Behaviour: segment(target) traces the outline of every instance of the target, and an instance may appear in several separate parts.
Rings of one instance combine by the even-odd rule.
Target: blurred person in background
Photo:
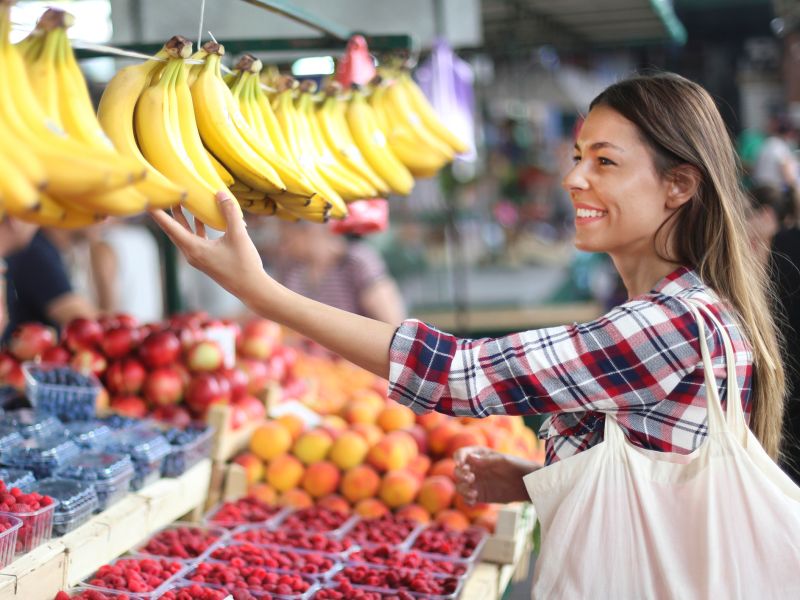
[[[786,116],[778,114],[771,117],[768,126],[768,136],[761,146],[753,167],[752,180],[755,185],[766,185],[774,187],[789,195],[794,196],[797,192],[800,175],[800,165],[797,158],[794,154],[797,140],[797,134]]]
[[[328,305],[398,326],[406,316],[405,306],[396,283],[389,273],[381,256],[368,244],[353,236],[347,237],[332,232],[328,227],[306,222],[281,222],[278,240],[280,251],[275,253],[276,259],[270,266],[277,280],[293,291]]]
[[[10,217],[4,217],[0,219],[0,334],[4,329],[6,324],[7,318],[5,307],[6,288],[5,279],[7,268],[5,257],[18,251],[28,245],[35,234],[38,227]]]
[[[752,188],[749,193],[750,209],[747,218],[749,239],[751,247],[758,257],[761,264],[767,264],[770,256],[770,250],[774,236],[779,230],[787,212],[786,205],[790,203],[788,196],[782,193],[779,188],[767,185],[762,185]]]

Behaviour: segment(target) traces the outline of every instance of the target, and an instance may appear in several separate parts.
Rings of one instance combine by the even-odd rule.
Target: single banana
[[[180,138],[176,137],[175,132],[180,127],[172,123],[169,102],[169,86],[174,84],[179,73],[185,67],[178,61],[171,61],[157,83],[144,90],[137,103],[134,115],[135,133],[143,154],[148,161],[164,175],[186,189],[188,193],[182,204],[197,218],[214,229],[225,230],[226,222],[216,202],[216,194],[228,190],[210,188],[207,183],[199,174],[192,163]]]
[[[232,173],[235,177],[254,189],[258,189],[268,192],[281,192],[287,189],[276,170],[256,152],[241,135],[242,126],[247,126],[239,110],[232,113],[231,108],[235,103],[221,77],[220,60],[224,48],[214,42],[210,42],[203,46],[208,55],[191,89],[192,97],[199,131],[204,144]]]
[[[384,95],[384,100],[390,115],[398,122],[405,124],[421,142],[428,144],[449,161],[453,160],[454,154],[453,148],[430,131],[412,106],[410,100],[405,93],[405,89],[395,80],[387,88]]]
[[[414,187],[414,177],[398,158],[393,154],[386,141],[386,137],[378,125],[374,110],[366,101],[363,94],[360,90],[353,90],[346,114],[347,123],[354,140],[363,155],[369,164],[396,194],[408,195]]]
[[[153,59],[139,64],[126,67],[117,72],[105,88],[98,107],[97,118],[103,130],[119,153],[133,159],[147,171],[146,179],[136,185],[136,189],[146,196],[151,208],[166,208],[178,204],[187,197],[187,191],[167,178],[151,165],[142,154],[137,144],[133,126],[135,105],[140,95],[148,85],[148,81],[168,56],[167,47],[177,48],[178,53],[184,52],[188,44],[188,53],[191,54],[191,42],[175,35]]]
[[[87,212],[72,210],[62,205],[55,200],[43,194],[36,210],[16,215],[16,218],[45,227],[55,227],[63,229],[68,229],[81,228],[93,225],[101,221],[104,217]]]
[[[26,177],[31,183],[35,187],[40,190],[44,190],[47,186],[47,173],[43,164],[28,146],[15,137],[2,120],[0,118],[0,153],[13,163],[16,169]]]
[[[400,75],[397,84],[404,93],[405,97],[404,102],[408,102],[409,106],[414,110],[428,130],[450,146],[458,154],[463,154],[469,150],[469,146],[444,124],[422,91],[407,71]]]
[[[0,195],[3,199],[4,210],[14,216],[35,209],[40,201],[41,193],[24,173],[18,170],[15,163],[4,154],[0,154]]]

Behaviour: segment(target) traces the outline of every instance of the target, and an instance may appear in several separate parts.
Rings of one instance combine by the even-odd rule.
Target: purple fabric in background
[[[434,42],[430,57],[418,67],[414,73],[414,77],[444,123],[461,138],[469,143],[470,148],[468,152],[458,156],[457,160],[472,162],[476,159],[475,142],[473,72],[472,67],[465,61],[459,58],[445,40],[440,38]]]

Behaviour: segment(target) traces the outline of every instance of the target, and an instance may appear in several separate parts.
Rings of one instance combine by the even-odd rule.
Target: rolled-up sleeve
[[[533,330],[497,338],[461,339],[416,320],[407,320],[396,331],[390,349],[389,397],[419,413],[435,410],[446,414],[479,417],[494,414],[539,414],[560,412],[637,410],[662,400],[700,360],[697,323],[685,303],[671,296],[656,295],[623,304],[600,318],[587,323]]]

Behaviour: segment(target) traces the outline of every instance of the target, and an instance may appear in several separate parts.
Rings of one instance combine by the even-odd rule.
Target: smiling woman
[[[576,141],[575,165],[563,180],[576,209],[576,246],[610,254],[626,286],[629,300],[593,322],[521,332],[500,338],[460,339],[413,319],[397,328],[316,303],[283,288],[263,272],[259,257],[230,198],[219,199],[229,225],[225,237],[214,241],[192,231],[180,214],[153,213],[155,219],[193,264],[247,303],[256,312],[312,338],[351,361],[389,379],[389,396],[420,414],[433,410],[451,415],[485,417],[495,414],[549,414],[539,435],[546,439],[546,467],[483,448],[462,448],[456,455],[459,492],[471,503],[533,499],[542,527],[542,551],[537,563],[533,590],[541,598],[604,598],[709,597],[709,581],[719,597],[800,597],[800,491],[770,459],[778,455],[785,383],[763,267],[748,250],[744,196],[738,184],[736,155],[717,108],[705,89],[675,74],[631,78],[611,86],[595,99]]]

